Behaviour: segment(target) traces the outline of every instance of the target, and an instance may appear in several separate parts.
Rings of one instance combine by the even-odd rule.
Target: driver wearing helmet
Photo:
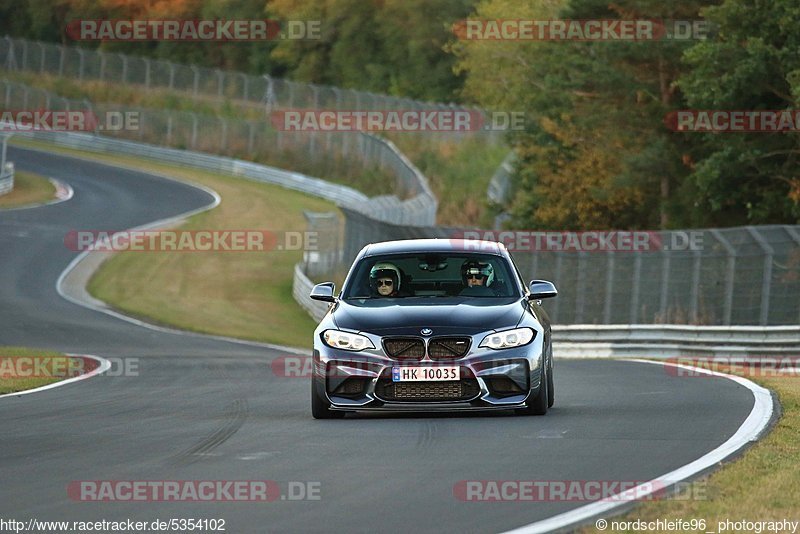
[[[465,286],[461,294],[480,296],[494,294],[494,290],[490,287],[495,280],[494,269],[491,263],[472,260],[466,260],[461,267],[461,271],[462,281]]]
[[[399,295],[401,280],[401,275],[399,270],[394,264],[386,262],[379,262],[370,269],[369,282],[370,288],[373,294],[384,297],[395,297]]]
[[[462,280],[465,286],[469,287],[480,286],[490,287],[494,280],[494,271],[493,267],[490,263],[486,263],[473,260],[468,260],[463,263],[461,268]]]

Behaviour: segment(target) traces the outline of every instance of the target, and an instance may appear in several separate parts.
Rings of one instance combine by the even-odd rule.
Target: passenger
[[[461,271],[463,284],[467,287],[472,287],[479,286],[490,287],[495,280],[493,266],[489,263],[485,263],[472,260],[467,260],[462,264]]]
[[[401,276],[400,271],[393,263],[381,262],[372,267],[370,271],[369,282],[373,295],[385,297],[395,297],[399,296],[401,281]]]

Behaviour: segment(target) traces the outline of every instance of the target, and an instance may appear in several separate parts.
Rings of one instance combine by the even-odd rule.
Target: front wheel
[[[549,396],[548,389],[550,372],[549,374],[547,365],[545,364],[542,368],[543,375],[540,380],[539,392],[533,397],[529,397],[526,403],[526,407],[515,410],[517,413],[523,415],[546,415],[548,408]]]
[[[320,397],[317,387],[318,381],[317,377],[313,376],[311,383],[312,416],[316,419],[336,419],[344,417],[344,412],[336,411],[330,409],[331,404],[324,398]]]
[[[550,364],[547,376],[548,398],[547,404],[548,408],[552,407],[554,403],[554,388],[553,369],[553,365],[552,354],[549,360]]]

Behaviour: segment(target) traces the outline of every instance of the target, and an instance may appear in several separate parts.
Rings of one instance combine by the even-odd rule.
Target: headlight
[[[375,348],[370,339],[365,336],[348,332],[333,330],[325,330],[322,336],[326,345],[333,348],[351,351],[360,351],[366,349],[373,349]]]
[[[502,349],[527,345],[534,339],[536,333],[532,328],[525,327],[511,330],[503,331],[487,335],[481,342],[479,346],[492,349]]]

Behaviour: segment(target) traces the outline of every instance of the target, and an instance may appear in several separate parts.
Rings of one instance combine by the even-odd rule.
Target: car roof
[[[367,245],[362,251],[364,257],[388,254],[403,253],[448,253],[452,252],[463,253],[478,253],[503,255],[506,250],[504,245],[498,242],[466,239],[458,239],[441,238],[437,239],[412,239],[380,242]]]

